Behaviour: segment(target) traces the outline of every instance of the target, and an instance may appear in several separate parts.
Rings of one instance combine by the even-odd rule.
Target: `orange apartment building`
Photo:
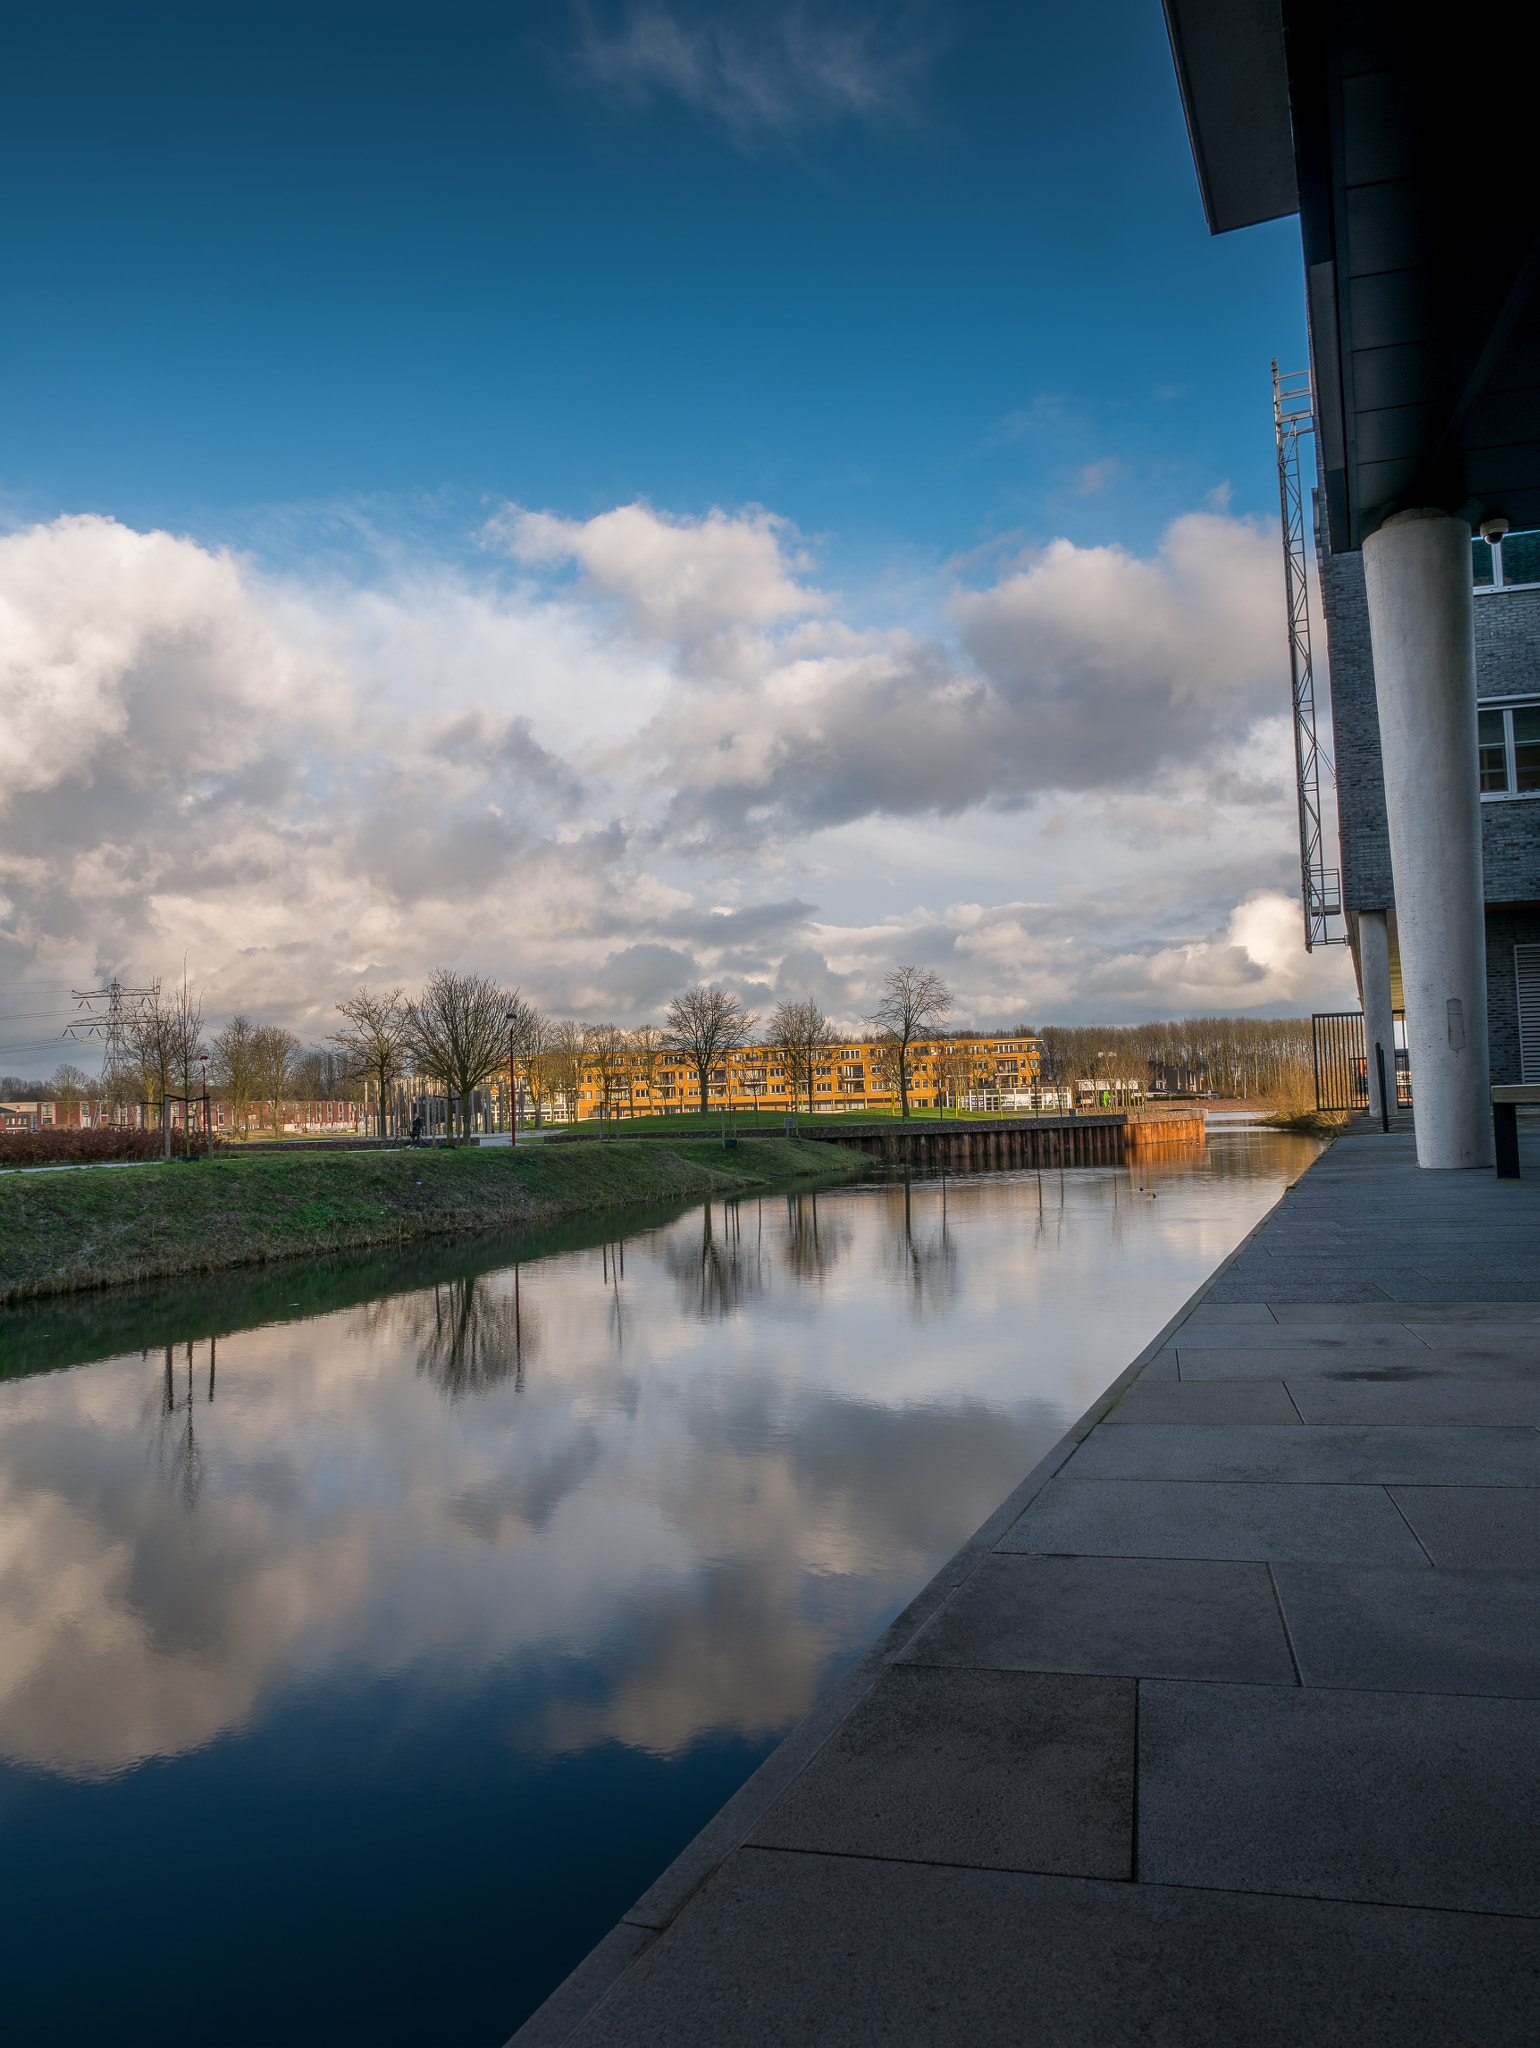
[[[1040,1043],[1028,1033],[949,1033],[913,1043],[909,1058],[909,1097],[912,1108],[932,1108],[980,1098],[1022,1095],[1037,1087]],[[812,1067],[812,1109],[817,1111],[897,1110],[898,1102],[889,1049],[877,1040],[853,1038],[831,1045]],[[709,1109],[807,1111],[807,1090],[794,1090],[785,1049],[761,1046],[732,1053],[708,1074]],[[620,1081],[611,1080],[608,1114],[623,1116],[698,1113],[702,1107],[697,1074],[684,1055],[662,1052],[622,1063]],[[583,1120],[604,1114],[602,1077],[596,1065],[583,1064],[575,1115]]]

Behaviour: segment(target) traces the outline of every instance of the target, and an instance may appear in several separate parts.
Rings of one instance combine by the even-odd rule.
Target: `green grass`
[[[868,1167],[861,1155],[801,1145],[777,1133],[744,1134],[732,1153],[708,1138],[681,1132],[676,1146],[618,1141],[605,1145],[216,1156],[212,1161],[0,1175],[0,1302],[227,1268],[273,1259],[398,1245],[442,1233],[526,1229],[592,1211],[745,1192],[774,1183],[859,1173]]]

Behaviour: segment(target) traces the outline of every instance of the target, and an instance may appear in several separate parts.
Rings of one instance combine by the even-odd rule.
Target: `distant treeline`
[[[1117,1075],[1174,1092],[1209,1091],[1242,1098],[1291,1096],[1314,1067],[1310,1018],[1265,1018],[1230,1016],[1147,1022],[1125,1026],[1045,1026],[1037,1033],[1042,1045],[1041,1076],[1046,1086]]]

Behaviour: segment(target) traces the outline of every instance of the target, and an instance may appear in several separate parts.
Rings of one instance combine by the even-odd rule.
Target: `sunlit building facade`
[[[812,1062],[811,1089],[793,1084],[793,1066],[784,1048],[757,1046],[730,1053],[709,1071],[707,1108],[754,1112],[897,1110],[898,1088],[894,1050],[880,1040],[853,1038],[829,1046]],[[1019,1032],[935,1035],[911,1044],[908,1061],[910,1107],[1001,1106],[1003,1098],[1026,1097],[1037,1085],[1041,1046],[1032,1034]],[[576,1109],[579,1120],[608,1115],[649,1116],[699,1112],[703,1108],[697,1071],[684,1056],[666,1051],[632,1055],[611,1070],[607,1106],[604,1074],[596,1064],[585,1063],[581,1071]]]

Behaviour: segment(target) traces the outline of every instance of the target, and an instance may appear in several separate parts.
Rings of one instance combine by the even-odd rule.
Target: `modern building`
[[[912,1044],[909,1059],[910,1107],[969,1106],[969,1098],[990,1098],[997,1109],[1004,1095],[1019,1099],[1035,1088],[1041,1049],[1035,1036],[1019,1031],[1012,1033],[947,1033]],[[698,1075],[687,1057],[676,1052],[632,1053],[612,1069],[607,1099],[603,1071],[591,1061],[580,1072],[576,1106],[578,1119],[610,1115],[698,1114],[702,1107]],[[811,1106],[815,1113],[896,1108],[898,1093],[891,1052],[882,1042],[854,1037],[831,1045],[811,1063]],[[790,1111],[809,1108],[809,1089],[793,1085],[794,1065],[783,1048],[759,1046],[733,1051],[708,1072],[708,1109]]]
[[[1473,627],[1486,981],[1486,1018],[1492,1083],[1540,1082],[1540,531],[1472,542]],[[1363,557],[1360,551],[1329,552],[1318,521],[1317,544],[1328,649],[1340,842],[1342,901],[1366,1012],[1366,1042],[1391,1046],[1396,1017],[1404,1008],[1403,978]],[[1378,1111],[1377,1073],[1371,1065],[1367,1075],[1372,1108]],[[1367,1021],[1375,995],[1392,1020]]]
[[[1522,37],[1509,51],[1420,9],[1370,0],[1164,0],[1205,215],[1215,235],[1296,213],[1300,219],[1314,424],[1321,472],[1321,546],[1355,602],[1339,606],[1333,666],[1348,665],[1349,613],[1366,622],[1373,687],[1383,825],[1377,856],[1373,775],[1345,790],[1346,837],[1367,1040],[1383,1043],[1392,1014],[1391,909],[1415,1105],[1417,1160],[1426,1169],[1493,1165],[1492,1063],[1509,1072],[1518,1011],[1505,1026],[1506,975],[1497,976],[1489,1020],[1488,948],[1523,947],[1535,896],[1526,848],[1533,792],[1517,787],[1534,678],[1519,635],[1507,627],[1533,600],[1501,578],[1501,549],[1478,597],[1471,543],[1521,536],[1520,561],[1540,520],[1540,191],[1506,169],[1512,146],[1534,121],[1532,73]],[[1364,691],[1346,677],[1342,697],[1350,758]],[[1389,881],[1370,874],[1388,853]],[[1369,737],[1355,736],[1362,768]]]

